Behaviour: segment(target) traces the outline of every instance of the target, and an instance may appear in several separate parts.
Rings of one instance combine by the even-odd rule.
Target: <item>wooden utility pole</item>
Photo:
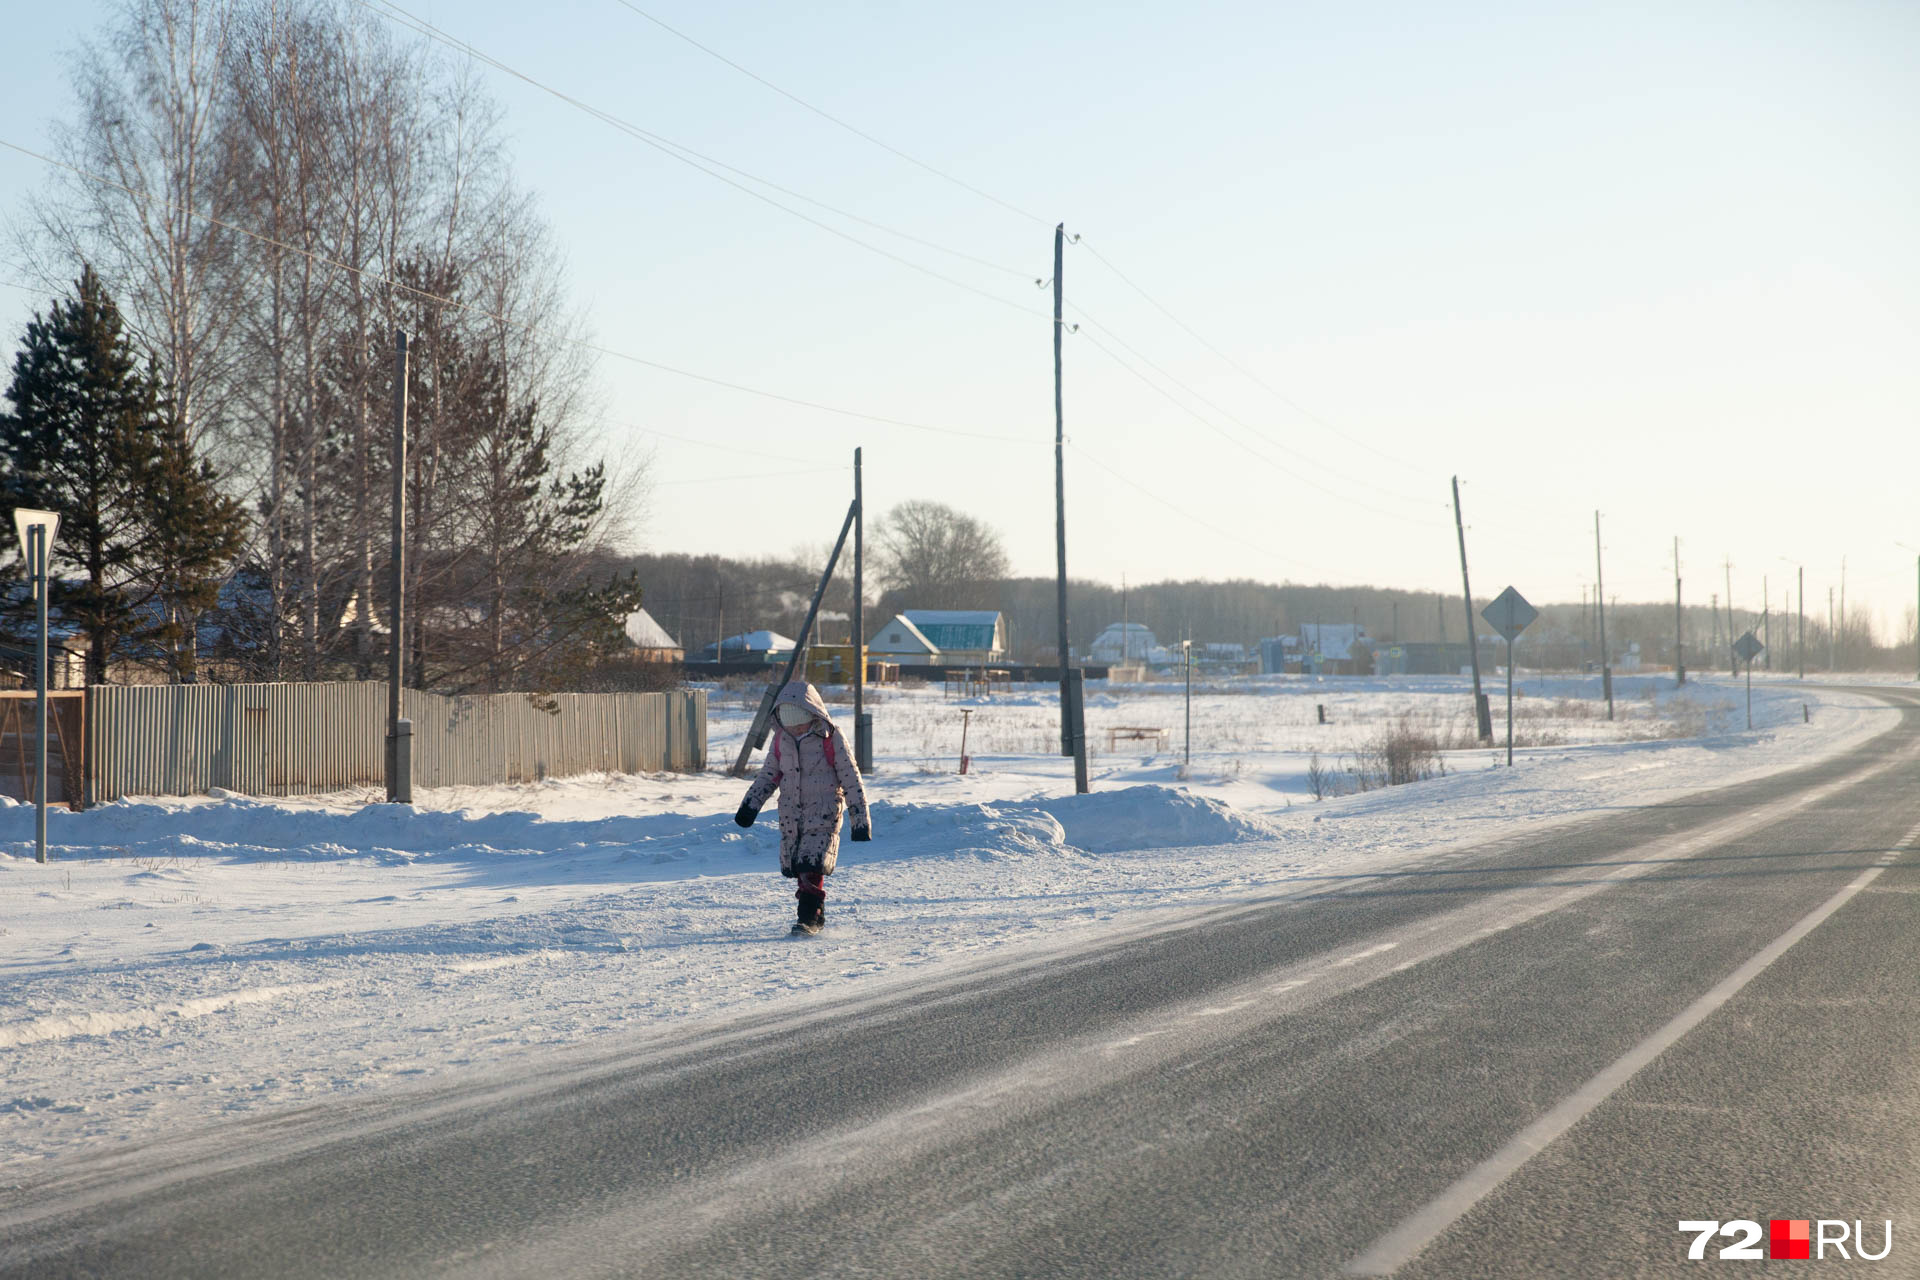
[[[864,714],[864,687],[866,667],[863,612],[863,523],[862,450],[856,446],[854,453],[854,506],[855,514],[853,622],[852,646],[853,674],[854,738],[856,766],[863,775],[872,771],[871,747],[871,731]]]
[[[1805,672],[1804,631],[1805,612],[1804,607],[1804,567],[1800,566],[1798,570],[1797,600],[1798,604],[1798,639],[1796,647],[1799,672],[1799,678],[1803,681]]]
[[[1070,672],[1070,658],[1067,592],[1066,525],[1064,510],[1064,430],[1062,373],[1064,224],[1057,224],[1054,239],[1053,284],[1053,351],[1055,379],[1056,440],[1055,444],[1056,478],[1057,606],[1059,672],[1061,697],[1062,754],[1075,758],[1076,794],[1088,792],[1083,725]]]
[[[1679,557],[1678,540],[1677,535],[1674,540],[1674,550],[1676,601],[1676,640],[1675,657],[1676,687],[1684,686],[1685,682],[1684,647],[1684,615],[1682,601],[1682,582]]]
[[[1839,592],[1839,608],[1837,623],[1841,636],[1840,650],[1845,651],[1844,636],[1848,629],[1848,623],[1845,605],[1846,557],[1843,555]]]
[[[1735,626],[1730,574],[1731,563],[1729,557],[1724,560],[1727,605],[1726,618],[1730,660],[1730,675],[1738,676],[1738,658],[1731,656],[1731,644],[1737,639]]]
[[[1771,670],[1770,604],[1770,585],[1768,575],[1763,573],[1763,611],[1761,632],[1766,649],[1763,658],[1766,669]]]
[[[1457,475],[1452,478],[1452,489],[1456,518],[1456,527],[1462,571],[1467,643],[1469,648],[1473,681],[1476,724],[1479,740],[1484,744],[1492,745],[1492,731],[1490,710],[1482,690],[1465,541]]]
[[[1614,705],[1609,658],[1604,629],[1604,578],[1602,566],[1600,514],[1596,509],[1594,516],[1596,555],[1596,602],[1598,606],[1597,616],[1604,691],[1608,707],[1608,720],[1614,719]]]
[[[407,462],[406,432],[408,364],[408,340],[405,330],[394,330],[394,360],[391,523],[388,728],[386,758],[386,799],[394,803],[411,803],[411,722],[402,717],[402,688],[404,679],[405,593],[406,468]]]
[[[1835,638],[1834,615],[1834,589],[1830,584],[1829,591],[1829,659],[1828,668],[1830,675],[1835,669]]]

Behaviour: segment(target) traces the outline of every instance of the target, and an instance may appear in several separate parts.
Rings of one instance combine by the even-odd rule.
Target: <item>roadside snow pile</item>
[[[1139,850],[1213,846],[1253,841],[1273,842],[1283,837],[1279,827],[1217,800],[1157,785],[1139,785],[1085,795],[977,804],[875,805],[877,839],[886,849],[843,844],[841,858],[849,865],[902,857],[917,858],[952,853],[988,857],[1059,851],[1100,854]]]

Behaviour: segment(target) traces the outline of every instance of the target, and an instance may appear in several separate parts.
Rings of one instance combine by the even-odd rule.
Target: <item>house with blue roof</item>
[[[969,610],[904,610],[876,631],[868,642],[871,658],[911,665],[990,666],[1009,661],[1008,631],[1004,617],[999,611]]]

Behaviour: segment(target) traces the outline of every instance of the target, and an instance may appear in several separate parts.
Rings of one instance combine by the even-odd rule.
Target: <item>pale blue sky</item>
[[[1428,590],[1458,587],[1446,477],[1464,477],[1476,585],[1490,595],[1510,581],[1534,599],[1576,599],[1593,574],[1592,511],[1605,512],[1609,595],[1669,598],[1671,537],[1681,536],[1690,601],[1720,590],[1730,555],[1738,604],[1757,609],[1763,572],[1777,598],[1800,560],[1819,600],[1848,556],[1849,593],[1897,617],[1912,595],[1920,512],[1920,7],[1895,4],[1354,4],[787,6],[635,3],[808,101],[1034,215],[1030,219],[956,188],[810,114],[611,1],[420,3],[410,9],[533,77],[727,163],[868,218],[1012,269],[1003,274],[819,213],[851,234],[995,296],[999,304],[904,268],[727,187],[510,78],[484,73],[505,109],[520,178],[540,195],[599,343],[710,376],[871,414],[1031,440],[1008,446],[920,433],[792,407],[603,358],[608,452],[653,451],[655,492],[643,540],[654,549],[756,554],[829,541],[845,499],[836,476],[768,474],[843,464],[864,444],[871,510],[914,496],[966,507],[1002,530],[1018,571],[1052,573],[1051,363],[1045,293],[1054,220],[1086,237],[1067,253],[1067,297],[1140,354],[1089,325],[1066,343],[1071,568],[1079,576],[1329,579]],[[57,56],[106,10],[92,0],[11,17],[0,137],[38,148],[62,90]],[[1089,344],[1092,338],[1157,380],[1142,355],[1212,402],[1187,415]],[[1287,403],[1214,356],[1087,254],[1090,245]],[[37,166],[0,153],[0,202],[11,213]],[[12,341],[33,298],[0,288],[0,323]]]

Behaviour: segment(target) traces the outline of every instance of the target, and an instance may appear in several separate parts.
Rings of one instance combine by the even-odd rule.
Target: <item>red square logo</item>
[[[1805,1260],[1810,1258],[1810,1220],[1795,1220],[1771,1219],[1769,1258],[1785,1260]]]

